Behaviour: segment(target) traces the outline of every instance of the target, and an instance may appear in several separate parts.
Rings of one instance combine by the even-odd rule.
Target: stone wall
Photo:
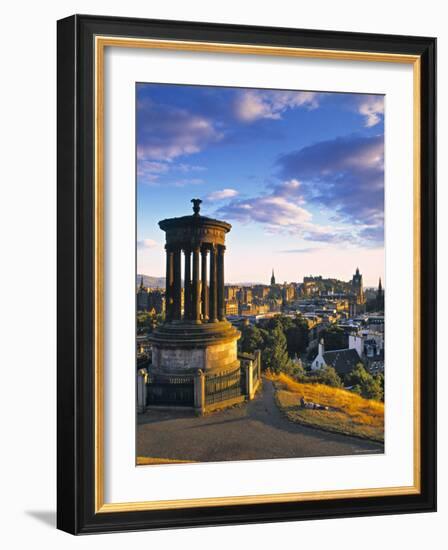
[[[167,373],[182,372],[192,372],[202,370],[206,372],[212,370],[224,370],[235,367],[237,362],[237,348],[236,341],[232,341],[215,345],[210,345],[204,348],[192,348],[188,349],[176,348],[159,348],[153,345],[152,356],[152,363],[154,367]],[[194,365],[193,369],[190,365]]]
[[[168,373],[173,372],[192,371],[191,365],[195,365],[194,370],[205,369],[205,349],[182,349],[178,348],[172,349],[168,348],[160,349],[154,346],[153,347],[153,358],[152,356],[153,365],[156,369],[160,369]]]
[[[211,370],[220,369],[224,370],[235,366],[237,359],[237,345],[235,340],[231,342],[223,343],[207,347],[205,351],[206,355],[206,371]]]

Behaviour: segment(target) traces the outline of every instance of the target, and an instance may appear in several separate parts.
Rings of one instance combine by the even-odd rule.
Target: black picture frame
[[[168,528],[363,516],[435,511],[436,507],[436,124],[436,38],[247,26],[80,15],[57,21],[58,73],[57,81],[58,103],[57,109],[58,247],[58,342],[57,411],[58,423],[57,490],[58,494],[57,527],[73,534]],[[420,323],[422,367],[420,371],[421,403],[421,490],[418,494],[219,506],[95,513],[95,449],[94,332],[95,300],[94,293],[95,257],[94,234],[95,217],[94,196],[95,133],[94,122],[94,39],[97,35],[255,45],[417,55],[421,62],[421,204],[420,219],[421,249],[420,296],[421,314]]]

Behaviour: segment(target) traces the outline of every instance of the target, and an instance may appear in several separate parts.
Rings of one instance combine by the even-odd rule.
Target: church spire
[[[142,274],[140,284],[140,290],[143,290],[144,289],[143,276]]]
[[[381,277],[379,279],[379,283],[376,295],[376,307],[377,311],[384,311],[384,290],[383,292]]]
[[[274,269],[272,269],[271,284],[271,285],[275,285],[276,284],[275,279]]]

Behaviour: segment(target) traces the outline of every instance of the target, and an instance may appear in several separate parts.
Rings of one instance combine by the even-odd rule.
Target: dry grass
[[[296,382],[284,374],[275,375],[271,374],[266,377],[274,382],[276,387],[276,400],[279,407],[291,421],[323,429],[329,431],[380,441],[384,441],[384,403],[365,399],[358,395],[348,391],[319,384],[304,384]],[[299,406],[301,396],[307,401],[330,407],[329,411],[322,410],[304,409]]]
[[[182,460],[163,458],[158,458],[142,456],[137,456],[137,462],[136,460],[137,465],[150,465],[171,464],[192,463],[193,461]]]

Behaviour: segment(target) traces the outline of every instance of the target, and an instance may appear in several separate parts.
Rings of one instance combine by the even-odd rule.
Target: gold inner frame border
[[[94,290],[95,298],[94,397],[95,423],[94,427],[95,449],[94,483],[95,487],[94,513],[102,513],[173,509],[214,506],[308,501],[420,494],[421,490],[421,432],[420,415],[421,399],[420,376],[421,363],[420,340],[420,289],[421,255],[420,235],[421,219],[420,211],[421,199],[421,126],[421,99],[420,95],[421,77],[421,56],[390,53],[316,49],[205,42],[96,36],[94,43],[95,73],[95,172],[94,176],[95,196],[95,265]],[[413,485],[406,486],[306,492],[155,501],[104,503],[104,325],[103,321],[104,293],[104,53],[106,47],[137,48],[218,53],[244,54],[338,60],[413,64],[413,239],[414,243],[413,288],[414,307],[413,398],[414,443],[413,448]]]

